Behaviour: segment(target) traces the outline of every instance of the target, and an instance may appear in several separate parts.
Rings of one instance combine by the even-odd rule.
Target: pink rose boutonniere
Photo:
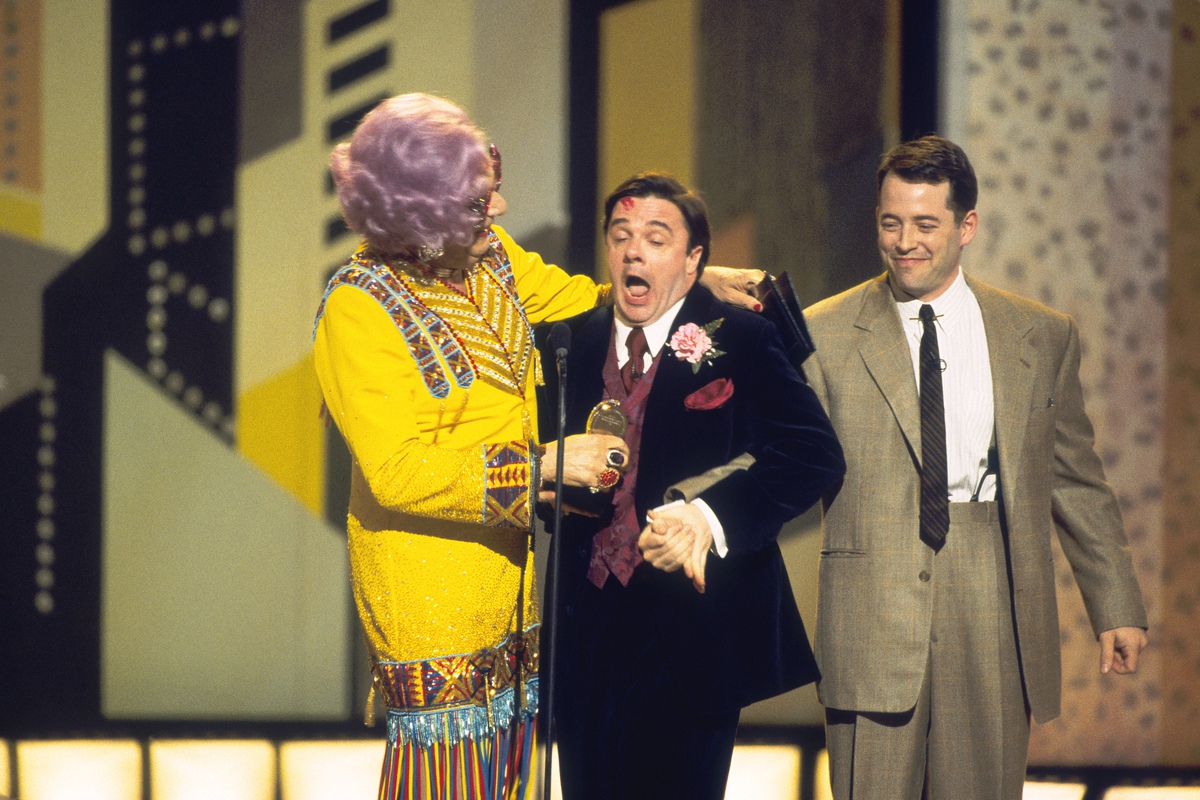
[[[710,362],[725,352],[717,349],[711,337],[723,322],[723,317],[700,327],[693,323],[687,323],[679,327],[669,340],[669,345],[677,358],[691,364],[694,373],[698,373],[701,365]]]

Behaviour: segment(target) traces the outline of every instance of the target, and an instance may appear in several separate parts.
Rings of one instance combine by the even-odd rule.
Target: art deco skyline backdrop
[[[121,720],[295,720],[352,726],[363,681],[344,558],[345,453],[316,419],[320,400],[309,356],[312,319],[326,277],[355,244],[340,222],[325,165],[329,149],[378,98],[405,91],[432,91],[460,101],[491,134],[505,157],[506,228],[553,262],[582,251],[567,210],[600,196],[634,169],[667,168],[706,192],[715,224],[715,261],[790,271],[807,303],[875,275],[873,166],[898,135],[904,102],[901,2],[658,0],[570,5],[560,0],[336,0],[161,3],[148,0],[11,0],[0,4],[0,321],[0,663],[0,737],[44,730],[103,730]],[[944,0],[938,56],[940,131],[963,144],[979,171],[981,232],[963,260],[968,272],[1076,316],[1085,348],[1082,378],[1107,473],[1120,498],[1152,620],[1151,649],[1136,679],[1100,678],[1096,648],[1065,561],[1057,554],[1066,676],[1064,718],[1034,730],[1032,764],[1200,764],[1200,477],[1200,81],[1200,4],[1194,0]],[[783,541],[802,613],[814,615],[818,536],[812,514],[793,525]],[[746,712],[747,722],[817,725],[821,712],[810,687]],[[588,18],[596,49],[589,75],[567,50]],[[592,155],[596,178],[572,166],[582,147]],[[595,120],[567,114],[584,98]]]

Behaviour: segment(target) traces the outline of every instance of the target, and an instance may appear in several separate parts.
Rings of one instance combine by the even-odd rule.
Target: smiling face
[[[673,202],[657,197],[624,197],[616,202],[606,233],[607,261],[613,285],[616,315],[625,323],[634,326],[645,326],[658,320],[666,311],[686,294],[695,282],[703,248],[699,244],[688,250],[689,232],[680,209]]]
[[[930,301],[941,295],[957,277],[962,250],[974,237],[978,222],[976,211],[970,210],[957,223],[948,205],[950,186],[948,180],[936,184],[906,181],[890,171],[881,184],[877,211],[878,246],[894,292],[899,300],[916,299]]]

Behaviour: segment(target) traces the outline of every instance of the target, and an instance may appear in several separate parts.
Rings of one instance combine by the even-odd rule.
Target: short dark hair
[[[605,200],[603,230],[606,235],[611,222],[613,209],[618,201],[626,196],[639,198],[656,197],[669,201],[679,209],[689,233],[688,246],[689,253],[697,246],[701,246],[702,250],[697,271],[697,278],[702,273],[709,256],[711,234],[706,205],[700,196],[666,173],[649,171],[636,174],[619,185]]]
[[[884,154],[877,171],[877,190],[881,190],[886,175],[891,171],[907,182],[938,184],[949,181],[950,190],[947,202],[948,208],[954,212],[955,222],[960,223],[967,212],[975,209],[978,196],[978,185],[975,173],[965,152],[954,142],[933,134],[929,134],[893,147]]]

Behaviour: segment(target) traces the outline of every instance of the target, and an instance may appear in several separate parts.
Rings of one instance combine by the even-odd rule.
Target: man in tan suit
[[[1034,302],[989,287],[963,274],[959,257],[978,229],[976,177],[963,150],[943,138],[928,136],[889,150],[879,168],[878,238],[885,274],[807,309],[806,317],[818,350],[804,367],[842,442],[848,465],[844,483],[824,499],[816,645],[834,796],[840,800],[954,799],[1021,798],[1031,716],[1042,723],[1060,714],[1061,664],[1050,533],[1056,530],[1077,579],[1101,649],[1100,672],[1135,672],[1147,622],[1116,499],[1104,480],[1078,378],[1080,347],[1075,321]]]

